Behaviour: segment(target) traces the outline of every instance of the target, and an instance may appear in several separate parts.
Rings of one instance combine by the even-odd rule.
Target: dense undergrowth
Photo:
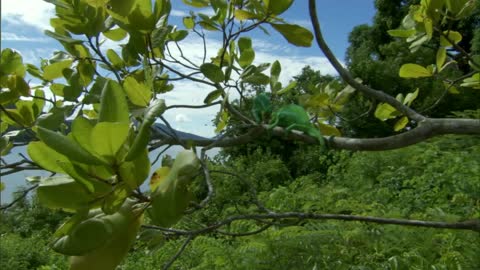
[[[384,152],[322,152],[318,149],[298,148],[287,162],[265,150],[258,150],[247,156],[217,159],[228,169],[219,170],[220,166],[211,166],[216,195],[207,208],[187,216],[178,224],[179,228],[190,229],[209,224],[230,216],[256,212],[255,197],[267,208],[277,212],[295,211],[344,214],[443,221],[455,221],[480,217],[480,137],[443,137],[403,149]],[[246,237],[231,237],[218,234],[210,234],[196,237],[175,262],[172,269],[470,269],[480,269],[480,235],[474,232],[337,221],[292,220],[279,222],[261,233]],[[66,260],[48,249],[48,238],[65,215],[58,212],[52,213],[32,202],[25,202],[2,214],[0,257],[0,269],[66,269]],[[160,269],[178,250],[185,238],[171,238],[155,251],[147,251],[142,242],[138,242],[120,269]],[[239,221],[221,229],[232,233],[256,230],[262,226],[253,221]],[[194,188],[199,197],[204,195],[205,189],[200,180]]]

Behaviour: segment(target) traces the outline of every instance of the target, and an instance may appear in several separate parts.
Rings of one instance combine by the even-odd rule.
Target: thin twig
[[[18,202],[22,200],[27,196],[29,192],[37,188],[38,186],[38,184],[36,184],[31,187],[21,192],[22,194],[14,200],[8,204],[5,205],[0,207],[0,211],[4,211],[16,204]]]
[[[184,242],[180,248],[174,256],[164,265],[162,269],[165,270],[169,269],[172,265],[180,256],[184,251],[188,245],[194,238],[195,237],[194,235],[190,235]]]

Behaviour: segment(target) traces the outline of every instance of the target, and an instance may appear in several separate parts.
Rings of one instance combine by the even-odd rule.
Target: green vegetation
[[[0,78],[1,155],[6,156],[12,148],[26,141],[28,156],[17,162],[1,164],[2,176],[31,168],[53,172],[50,177],[29,177],[29,186],[12,205],[1,206],[0,268],[9,269],[173,269],[478,269],[480,265],[480,111],[478,107],[480,82],[479,30],[479,0],[376,1],[378,12],[373,26],[358,26],[351,34],[347,69],[335,59],[322,37],[315,0],[308,1],[314,32],[281,18],[294,0],[184,0],[192,8],[210,8],[214,15],[195,11],[183,18],[183,27],[174,27],[167,21],[172,9],[170,0],[129,0],[123,1],[55,0],[56,13],[46,34],[61,43],[65,49],[37,66],[23,63],[22,55],[8,48],[1,51]],[[315,41],[341,76],[325,76],[307,66],[287,86],[280,82],[281,62],[254,64],[255,54],[249,32],[262,27],[278,32],[292,46],[309,47]],[[198,110],[212,106],[219,108],[215,123],[218,136],[210,139],[179,138],[162,114],[181,107]],[[224,41],[215,58],[198,60],[172,54],[168,46],[179,48],[189,35],[206,42],[204,31],[211,31]],[[201,105],[170,105],[165,92],[176,91],[172,83],[178,80],[189,80],[211,89]],[[174,157],[166,156],[151,177],[151,151],[172,144],[186,148]],[[118,49],[103,49],[103,38],[117,43]],[[223,150],[214,158],[204,153],[215,146]],[[163,120],[167,131],[158,132],[157,123]],[[31,87],[28,79],[38,80],[42,86]],[[148,181],[148,191],[139,188]],[[27,192],[36,189],[30,201]],[[46,87],[54,97],[47,98]]]

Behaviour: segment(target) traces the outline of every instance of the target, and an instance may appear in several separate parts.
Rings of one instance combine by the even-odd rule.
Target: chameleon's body
[[[317,128],[311,123],[308,115],[304,108],[298,105],[294,104],[290,104],[282,107],[277,111],[273,115],[270,125],[269,124],[268,129],[272,129],[277,126],[282,127],[288,132],[295,130],[303,132],[308,135],[317,138],[323,149],[325,146],[324,138],[318,128]]]

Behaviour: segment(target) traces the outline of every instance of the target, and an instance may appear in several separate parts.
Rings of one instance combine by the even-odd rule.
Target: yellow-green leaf
[[[37,133],[39,138],[48,146],[57,152],[67,157],[68,159],[82,163],[96,165],[105,164],[105,161],[99,159],[84,149],[73,140],[61,134],[41,127],[37,127]]]
[[[445,47],[441,47],[437,50],[436,59],[436,65],[438,70],[441,70],[446,60],[446,58],[447,56]]]
[[[419,92],[419,88],[417,88],[414,92],[410,93],[407,94],[403,101],[403,105],[404,104],[408,106],[410,106],[413,101],[417,98]]]
[[[64,162],[68,162],[68,159],[63,155],[57,152],[48,146],[44,143],[40,141],[30,142],[27,147],[27,152],[30,157],[35,163],[39,165],[44,169],[53,172],[64,173],[63,169],[59,166],[58,162],[60,161]]]
[[[50,81],[54,79],[59,78],[63,76],[63,70],[68,68],[72,65],[72,60],[65,60],[63,61],[57,62],[47,66],[43,69],[44,72],[43,77],[45,80]]]
[[[407,29],[409,30],[403,29],[394,29],[392,30],[388,30],[387,32],[390,36],[403,38],[407,38],[415,34],[416,32],[416,30],[414,29]]]
[[[325,124],[320,121],[318,121],[319,128],[322,135],[327,136],[342,136],[341,132],[335,127],[334,126]]]
[[[102,91],[100,112],[98,118],[99,122],[129,122],[129,109],[126,100],[124,91],[121,85],[114,81],[109,79],[105,84]]]
[[[147,85],[142,82],[138,82],[136,79],[131,76],[128,76],[124,81],[123,86],[128,97],[131,102],[135,105],[141,107],[147,107],[149,103],[152,96],[152,90],[147,87]]]
[[[396,116],[396,109],[390,105],[386,103],[382,103],[378,105],[375,112],[375,117],[381,120],[381,121],[385,121],[389,119],[397,117]]]
[[[450,30],[446,30],[448,31],[444,31],[442,36],[440,38],[440,45],[444,47],[448,47],[453,46],[453,45],[458,43],[462,40],[462,36],[459,32]],[[452,43],[450,41],[454,42]]]
[[[91,136],[91,143],[92,147],[96,153],[110,160],[114,160],[117,152],[125,142],[127,138],[129,131],[129,123],[123,122],[100,122],[92,129]]]
[[[188,16],[183,18],[183,22],[184,26],[188,29],[193,29],[193,28],[195,24],[194,19],[192,17]]]
[[[430,77],[433,75],[428,69],[424,67],[417,64],[413,64],[409,63],[410,64],[405,64],[401,67],[399,72],[399,76],[403,78],[413,78]]]
[[[258,17],[256,14],[243,10],[237,9],[236,11],[235,9],[234,15],[236,19],[241,21],[244,20],[254,19]]]
[[[394,131],[399,131],[405,128],[406,126],[409,122],[409,121],[408,117],[404,116],[398,120],[395,124],[394,127]]]
[[[114,68],[120,69],[124,68],[125,64],[125,63],[121,57],[112,49],[108,49],[106,54],[108,59],[112,64]]]
[[[116,41],[120,41],[124,39],[127,35],[127,33],[124,29],[120,28],[116,28],[114,29],[108,30],[104,32],[103,33],[104,36],[111,40]]]

